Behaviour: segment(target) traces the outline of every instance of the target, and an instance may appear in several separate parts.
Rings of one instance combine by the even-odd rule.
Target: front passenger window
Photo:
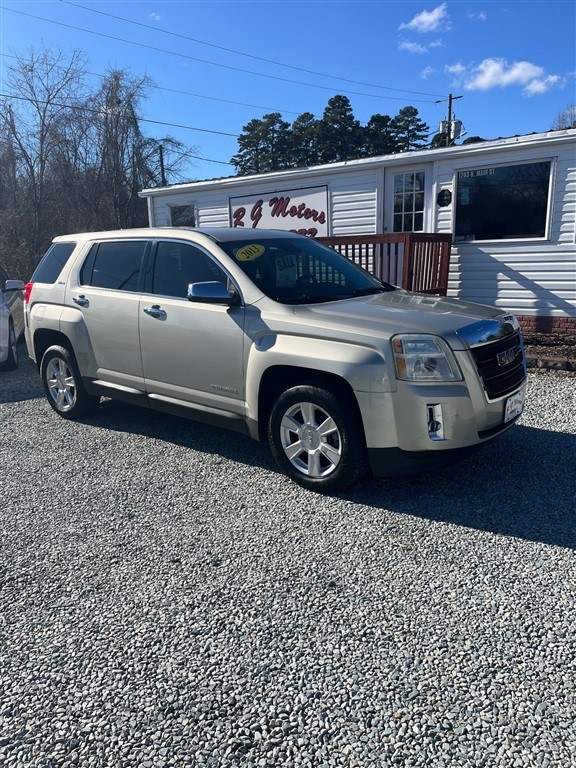
[[[154,265],[152,293],[156,294],[183,298],[187,298],[188,287],[189,283],[216,281],[226,284],[227,276],[210,257],[199,248],[185,243],[163,242],[158,244]]]

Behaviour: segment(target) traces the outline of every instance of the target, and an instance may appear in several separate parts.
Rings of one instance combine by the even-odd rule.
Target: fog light
[[[438,441],[445,439],[444,435],[443,418],[442,408],[441,404],[429,404],[427,407],[428,433],[431,440]]]

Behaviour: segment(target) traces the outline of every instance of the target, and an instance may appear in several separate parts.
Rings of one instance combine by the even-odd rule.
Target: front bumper
[[[373,474],[385,477],[415,473],[439,468],[456,462],[476,451],[513,425],[521,413],[515,413],[506,421],[506,404],[509,398],[519,392],[524,396],[525,382],[515,393],[491,402],[487,398],[480,382],[475,379],[439,385],[417,385],[399,381],[396,392],[381,394],[357,393],[363,419],[369,458]],[[439,414],[439,424],[431,424],[431,413]]]

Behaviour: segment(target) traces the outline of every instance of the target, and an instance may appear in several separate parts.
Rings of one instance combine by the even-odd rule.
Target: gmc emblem
[[[504,366],[514,362],[516,355],[516,348],[511,348],[497,354],[497,362],[499,366]]]

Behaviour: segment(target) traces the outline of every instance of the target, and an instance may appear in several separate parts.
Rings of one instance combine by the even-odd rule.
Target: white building
[[[265,227],[296,230],[317,237],[408,232],[451,234],[453,238],[447,294],[498,306],[522,316],[525,329],[576,331],[576,128],[445,148],[412,152],[249,176],[239,176],[143,190],[140,195],[147,198],[150,226],[186,225],[208,227],[220,226]]]

